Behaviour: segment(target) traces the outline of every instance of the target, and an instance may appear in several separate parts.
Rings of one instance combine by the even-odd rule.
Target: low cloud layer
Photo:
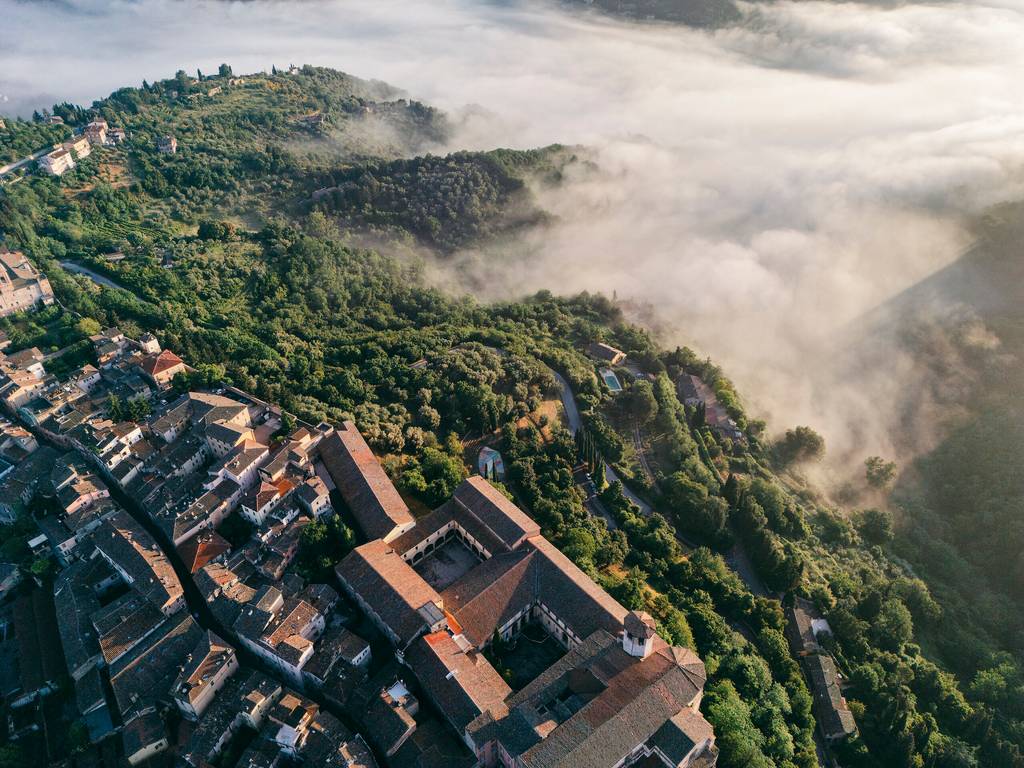
[[[916,446],[906,439],[907,392],[922,374],[914,361],[891,350],[884,369],[864,371],[852,381],[844,354],[860,317],[955,259],[968,244],[964,219],[991,203],[1023,196],[1024,118],[1018,74],[1024,70],[1024,6],[1018,2],[913,4],[887,10],[852,3],[784,2],[744,7],[744,24],[715,32],[617,22],[540,5],[441,0],[238,2],[178,0],[8,2],[0,35],[0,111],[21,112],[63,99],[87,103],[125,83],[170,76],[176,68],[212,70],[223,60],[241,72],[296,63],[328,64],[362,77],[384,79],[450,112],[460,120],[459,148],[532,147],[556,142],[591,146],[600,170],[573,177],[565,187],[539,194],[559,223],[525,242],[526,266],[477,268],[481,254],[464,254],[450,276],[496,297],[548,287],[557,291],[600,290],[652,305],[668,343],[687,343],[723,362],[754,406],[778,428],[808,422],[825,432],[835,457],[860,460],[870,451],[891,455]]]

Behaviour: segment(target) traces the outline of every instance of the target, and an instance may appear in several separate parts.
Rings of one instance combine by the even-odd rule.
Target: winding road
[[[758,596],[777,597],[770,593],[758,575],[751,561],[741,546],[736,545],[723,557],[729,568],[735,572],[753,594]],[[574,395],[568,383],[563,376],[556,371],[552,372],[560,388],[561,398],[570,428],[574,434],[583,424]],[[814,734],[818,765],[822,767],[829,765],[826,747],[817,728]],[[653,511],[650,505],[642,500],[623,483],[622,486],[624,495],[639,507],[645,516],[649,516]],[[731,627],[757,647],[757,637],[748,625],[740,622],[730,622]],[[638,426],[634,424],[633,437],[644,470],[649,471],[642,449],[641,438]],[[606,466],[606,479],[610,482],[621,481],[610,466]],[[679,541],[692,549],[699,545],[690,541],[676,532]],[[594,500],[599,502],[595,495]]]
[[[772,596],[756,572],[755,568],[742,548],[736,545],[725,556],[726,563],[742,580],[753,594],[760,596]],[[551,370],[560,388],[560,394],[570,429],[573,434],[582,427],[582,419],[572,390],[565,378],[558,372]],[[650,516],[654,509],[624,484],[610,465],[606,465],[606,478],[609,483],[620,482],[624,494],[630,501],[638,506],[644,516]],[[698,548],[699,544],[681,535],[677,531],[676,536],[680,542],[691,549]],[[609,517],[607,510],[597,512],[606,519]],[[594,501],[600,502],[595,495]],[[639,439],[635,431],[634,438]]]
[[[561,398],[571,433],[575,434],[582,426],[582,421],[574,395],[566,379],[558,371],[551,370],[559,386]],[[622,485],[624,496],[641,509],[641,513],[645,516],[650,516],[653,512],[653,507],[634,493],[625,485],[611,466],[606,464],[606,480],[610,483],[618,482]]]

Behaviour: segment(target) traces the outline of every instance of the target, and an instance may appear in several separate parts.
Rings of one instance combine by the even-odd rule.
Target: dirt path
[[[634,445],[640,465],[649,484],[653,484],[655,479],[654,474],[648,462],[643,444],[639,423],[634,421],[632,427],[632,433]]]

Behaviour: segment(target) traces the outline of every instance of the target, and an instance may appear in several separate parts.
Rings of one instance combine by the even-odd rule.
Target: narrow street
[[[738,574],[753,594],[764,597],[777,597],[770,593],[756,572],[755,568],[741,545],[735,544],[724,556],[729,567]]]
[[[575,398],[568,383],[562,375],[552,369],[550,369],[560,388],[560,395],[566,415],[570,431],[574,435],[582,425],[581,419],[576,402]]]
[[[574,479],[576,483],[586,494],[585,504],[592,515],[603,518],[611,531],[618,527],[614,518],[599,497],[596,486],[583,465],[574,469]]]
[[[214,615],[196,585],[167,534],[146,514],[136,502],[111,483],[111,495],[155,540],[172,565],[183,587],[187,607],[201,627],[214,631],[235,649],[240,663],[262,672],[285,687],[291,687],[291,683],[276,670],[242,644],[233,629],[223,626]],[[328,706],[322,696],[312,691],[303,691],[303,695],[312,700],[335,716],[353,733],[360,733],[360,728],[344,711]]]

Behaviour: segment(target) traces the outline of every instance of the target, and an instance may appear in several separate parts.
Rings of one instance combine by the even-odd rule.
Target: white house
[[[62,147],[51,152],[39,158],[38,163],[39,167],[45,172],[54,176],[59,176],[75,167],[75,163],[70,151]]]

